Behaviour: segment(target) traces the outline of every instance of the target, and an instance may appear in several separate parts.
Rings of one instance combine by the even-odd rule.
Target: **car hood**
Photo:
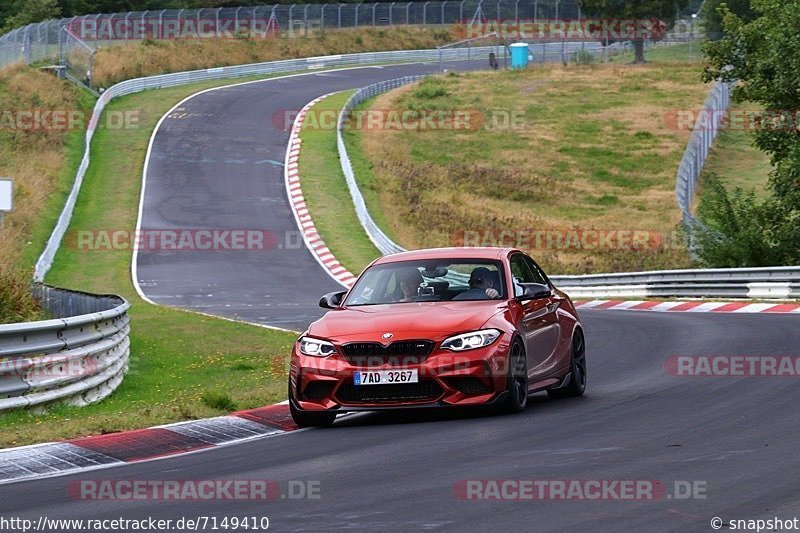
[[[340,342],[355,341],[369,341],[388,342],[381,336],[386,333],[392,333],[391,340],[416,339],[433,339],[446,335],[480,329],[488,319],[506,307],[506,301],[450,301],[446,302],[423,302],[359,306],[343,308],[330,311],[322,318],[309,326],[308,335]]]

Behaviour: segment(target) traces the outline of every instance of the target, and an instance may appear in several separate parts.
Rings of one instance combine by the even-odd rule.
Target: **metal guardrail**
[[[570,276],[551,276],[551,280],[563,290],[572,296],[578,298],[593,297],[663,297],[718,298],[783,299],[800,299],[800,265],[788,267],[774,267],[715,269],[673,270]]]
[[[692,215],[692,205],[698,181],[713,142],[717,136],[724,116],[728,109],[730,102],[730,97],[733,84],[717,81],[712,87],[701,110],[696,117],[691,135],[677,171],[675,192],[677,202],[682,212],[682,218],[685,225],[692,225],[699,223]]]
[[[74,405],[86,405],[103,399],[116,389],[128,369],[129,355],[129,303],[119,296],[100,296],[35,284],[32,291],[44,308],[55,318],[43,321],[0,325],[0,410],[38,406],[53,402],[62,402]]]
[[[90,152],[91,142],[100,116],[108,103],[115,98],[145,90],[164,88],[205,81],[306,71],[339,67],[400,62],[431,62],[441,60],[450,61],[465,60],[469,57],[474,58],[477,48],[470,51],[465,49],[453,49],[442,52],[438,49],[380,52],[325,56],[215,68],[161,75],[124,81],[113,86],[104,92],[97,101],[86,132],[85,151],[69,196],[43,252],[37,261],[34,272],[34,280],[39,282],[43,281],[53,262],[55,255],[68,228],[82,182],[90,161]]]
[[[561,284],[567,284],[571,286],[590,287],[612,285],[656,284],[701,283],[735,283],[774,282],[791,282],[800,283],[800,266],[791,266],[787,267],[763,267],[753,268],[674,270],[652,271],[624,273],[555,276],[550,278]]]

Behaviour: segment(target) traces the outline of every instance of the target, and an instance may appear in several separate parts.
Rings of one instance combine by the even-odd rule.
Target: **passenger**
[[[499,288],[499,282],[498,273],[490,270],[484,267],[477,267],[472,272],[470,276],[469,283],[470,289],[462,292],[455,296],[452,300],[470,300],[493,299],[500,297]]]

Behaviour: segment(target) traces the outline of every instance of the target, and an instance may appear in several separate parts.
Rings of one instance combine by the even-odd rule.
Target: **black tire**
[[[509,356],[509,370],[507,378],[507,389],[508,393],[502,408],[502,410],[508,413],[518,413],[524,411],[527,405],[528,393],[527,364],[526,356],[524,348],[520,340],[515,340],[512,345]]]
[[[337,413],[324,411],[305,411],[296,407],[291,392],[291,381],[289,384],[289,399],[290,413],[293,420],[300,428],[309,427],[329,427],[333,424]]]
[[[580,330],[577,330],[573,338],[572,347],[572,354],[570,368],[570,379],[568,384],[563,388],[548,390],[548,395],[552,398],[577,397],[584,395],[586,384],[586,368],[585,345],[584,337]]]

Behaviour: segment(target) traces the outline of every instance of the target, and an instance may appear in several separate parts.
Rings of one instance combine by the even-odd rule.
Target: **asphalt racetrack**
[[[126,518],[269,517],[271,531],[391,530],[498,531],[712,531],[710,519],[792,518],[800,509],[797,443],[800,439],[800,388],[796,377],[686,377],[673,375],[664,365],[671,356],[742,355],[761,357],[800,355],[800,315],[670,313],[582,310],[587,339],[588,391],[581,399],[549,400],[544,393],[533,396],[524,414],[499,416],[485,411],[410,411],[357,414],[340,420],[330,429],[304,430],[171,458],[2,486],[0,515],[27,518]],[[142,229],[206,228],[263,229],[282,235],[297,231],[284,190],[283,167],[288,131],[273,126],[275,111],[298,109],[322,94],[420,72],[419,65],[323,72],[220,89],[194,97],[173,111],[157,132],[149,164]],[[146,251],[138,256],[138,280],[146,296],[158,303],[299,330],[322,314],[316,303],[321,294],[339,288],[303,246],[276,248],[268,252],[217,251],[212,253]],[[320,490],[318,499],[262,501],[84,501],[67,492],[72,482],[89,479],[165,480],[260,479],[315,482]],[[663,488],[656,499],[618,500],[608,498],[561,501],[479,501],[463,499],[465,482],[485,480],[647,480]]]
[[[673,377],[663,367],[670,355],[719,354],[799,354],[800,316],[728,315],[600,311],[584,311],[590,384],[585,398],[551,401],[544,395],[533,395],[527,411],[518,415],[493,415],[482,412],[406,412],[358,414],[337,422],[331,429],[306,430],[183,456],[67,476],[3,486],[0,510],[2,516],[64,518],[148,518],[268,516],[271,531],[393,530],[437,529],[447,531],[711,531],[711,518],[793,517],[800,506],[797,443],[800,438],[799,390],[796,378]],[[319,482],[320,499],[295,501],[82,501],[67,494],[71,482],[89,479],[142,480],[269,479]],[[661,499],[638,501],[471,501],[457,498],[459,481],[484,480],[652,480],[662,482],[667,490]],[[676,482],[701,482],[703,498],[670,499]]]
[[[285,190],[283,165],[289,136],[286,120],[315,98],[328,93],[361,87],[384,80],[438,71],[438,64],[414,64],[321,72],[223,88],[195,96],[173,110],[162,122],[153,140],[146,177],[141,230],[157,235],[163,230],[201,231],[209,228],[262,232],[272,249],[225,250],[220,247],[209,252],[167,250],[157,247],[139,251],[137,262],[138,283],[143,293],[154,302],[284,328],[301,330],[322,314],[317,302],[322,295],[343,287],[326,273],[301,241]],[[448,69],[484,68],[485,61],[447,62]]]

